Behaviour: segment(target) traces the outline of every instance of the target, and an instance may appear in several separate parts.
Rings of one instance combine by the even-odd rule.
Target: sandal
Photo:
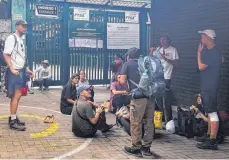
[[[54,123],[54,115],[49,116],[51,115],[49,115],[45,117],[44,122],[45,123]]]

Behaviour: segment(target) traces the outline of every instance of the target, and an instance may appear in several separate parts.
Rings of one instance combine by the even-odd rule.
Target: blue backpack
[[[138,70],[141,77],[140,76],[140,81],[138,85],[136,84],[134,84],[138,87],[138,91],[140,91],[143,95],[147,97],[156,96],[164,96],[166,85],[164,77],[163,67],[160,60],[155,56],[144,56],[146,57],[140,56],[139,60],[138,61]],[[131,81],[133,84],[132,80]]]

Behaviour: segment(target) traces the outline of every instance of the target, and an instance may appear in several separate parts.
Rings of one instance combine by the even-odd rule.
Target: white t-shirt
[[[38,68],[34,71],[35,73],[39,72],[39,78],[46,79],[52,78],[51,77],[51,68],[49,67],[45,68],[42,66]]]
[[[165,52],[165,57],[170,60],[175,60],[179,59],[179,55],[178,54],[177,49],[171,46],[166,49],[161,48],[159,51],[162,55],[163,55]],[[162,59],[161,58],[161,62],[164,68],[164,78],[167,79],[171,79],[172,74],[173,70],[173,65],[170,63]],[[164,52],[163,54],[163,49],[164,51]]]
[[[5,54],[7,54],[11,56],[11,62],[15,70],[16,69],[22,69],[24,67],[26,60],[25,49],[23,41],[21,37],[20,37],[15,34],[14,35],[13,35],[8,36],[5,42],[4,53]],[[16,43],[15,40],[14,36],[15,35],[16,35],[17,41]],[[16,44],[16,45],[14,48],[15,42]]]

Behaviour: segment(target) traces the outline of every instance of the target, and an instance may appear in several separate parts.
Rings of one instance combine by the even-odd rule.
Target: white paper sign
[[[108,23],[107,26],[107,48],[110,49],[128,49],[133,47],[140,48],[140,43],[139,45],[140,39],[139,28],[139,24],[135,24],[119,23]]]
[[[77,38],[75,40],[75,47],[79,47],[92,48],[103,48],[103,40],[91,39]]]
[[[74,13],[73,20],[80,20],[89,21],[89,9],[85,8],[74,8]]]
[[[125,12],[125,22],[128,23],[139,23],[139,12],[129,11],[127,12]]]

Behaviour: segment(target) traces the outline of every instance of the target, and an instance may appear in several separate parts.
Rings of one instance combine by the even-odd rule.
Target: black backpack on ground
[[[192,115],[192,112],[188,111],[186,111],[182,110],[179,106],[177,110],[178,117],[177,115],[177,120],[179,128],[175,130],[178,135],[184,136],[188,138],[193,138],[195,136],[196,132],[196,119],[193,113]]]

